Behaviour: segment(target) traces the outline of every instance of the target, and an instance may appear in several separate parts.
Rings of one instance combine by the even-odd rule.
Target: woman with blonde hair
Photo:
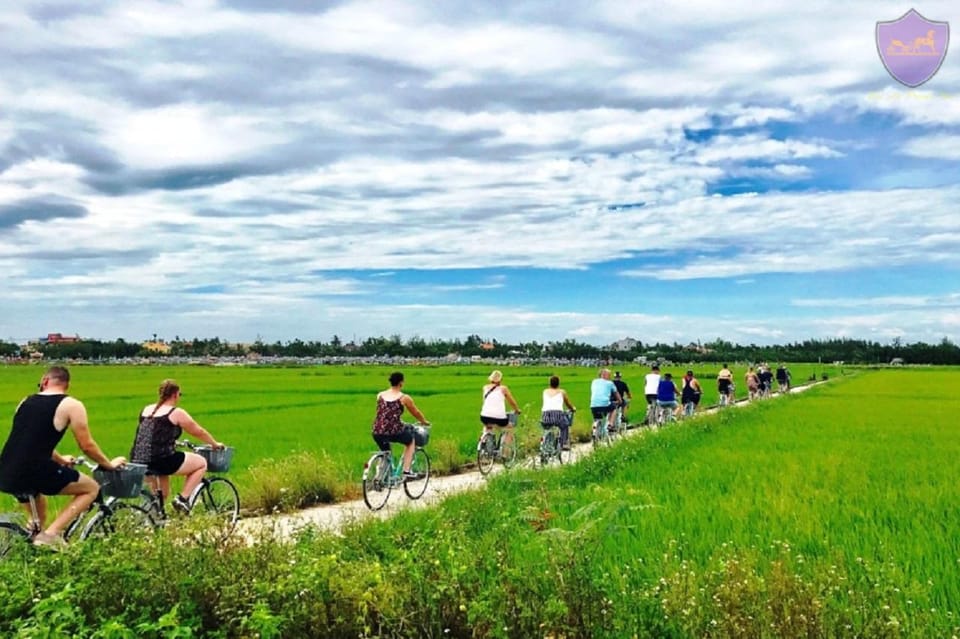
[[[138,426],[130,457],[133,462],[147,464],[148,472],[157,476],[157,482],[163,495],[170,495],[170,475],[183,475],[185,479],[182,491],[171,501],[174,508],[183,512],[189,512],[189,497],[202,480],[207,468],[207,461],[197,453],[176,451],[176,442],[181,436],[183,431],[217,449],[225,447],[206,430],[198,424],[188,412],[178,406],[182,393],[181,388],[175,380],[167,379],[160,384],[158,391],[159,398],[156,403],[145,406],[140,413]]]
[[[513,427],[506,413],[506,403],[509,403],[518,416],[521,412],[519,406],[507,387],[502,384],[502,372],[495,369],[488,377],[488,383],[482,388],[483,398],[480,416],[480,420],[484,427],[484,432],[491,432],[494,426],[507,429],[503,438],[504,443],[508,445],[513,442]]]

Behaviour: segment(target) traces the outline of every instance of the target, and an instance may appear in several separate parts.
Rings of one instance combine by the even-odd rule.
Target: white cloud
[[[135,168],[152,169],[181,165],[193,166],[221,162],[244,160],[257,151],[284,141],[285,136],[276,131],[270,122],[254,117],[222,113],[197,105],[184,105],[131,112],[112,121],[104,132],[104,139],[126,163]]]
[[[814,274],[931,266],[955,274],[960,237],[956,216],[960,70],[946,64],[928,90],[900,90],[881,66],[872,40],[873,22],[902,14],[899,7],[776,2],[650,6],[609,2],[565,5],[525,2],[500,10],[428,3],[346,2],[318,12],[244,11],[210,0],[171,3],[137,0],[109,5],[25,4],[0,8],[3,56],[23,63],[7,65],[0,80],[0,206],[15,214],[0,220],[0,263],[11,308],[0,321],[0,333],[48,322],[74,321],[81,332],[112,337],[115,325],[151,334],[166,310],[151,303],[174,295],[190,300],[180,333],[304,335],[302,317],[319,317],[316,331],[382,334],[410,324],[422,334],[489,332],[489,325],[532,338],[582,336],[608,342],[636,331],[681,341],[703,333],[703,318],[601,313],[573,299],[561,302],[570,313],[547,313],[517,296],[509,281],[465,278],[403,289],[434,303],[409,309],[381,304],[379,296],[402,270],[549,269],[557,276],[541,288],[562,287],[564,273],[615,269],[636,283],[734,277],[740,295],[756,295],[768,273]],[[859,328],[872,334],[910,328],[891,313],[876,321],[853,315],[814,327],[822,336]],[[25,210],[41,196],[74,203],[88,214],[51,227]],[[779,339],[777,323],[728,319],[716,328],[744,339]],[[509,297],[504,307],[446,305],[446,299],[486,293]],[[865,153],[884,135],[896,150],[894,168]],[[951,328],[949,308],[939,308],[933,324],[916,323],[923,335]],[[705,197],[720,184],[757,190],[753,196]],[[876,184],[912,184],[919,188],[878,190],[858,174],[876,172]],[[942,2],[923,8],[934,19],[950,18],[952,6]],[[191,176],[222,175],[224,182],[189,188]],[[890,299],[940,298],[922,291],[891,291]],[[906,140],[897,123],[926,129]],[[811,295],[793,307],[826,309]],[[353,270],[373,274],[363,279],[330,275]],[[164,175],[183,176],[180,184],[163,185]],[[542,289],[525,294],[542,301]]]
[[[960,135],[948,135],[943,134],[922,136],[912,139],[899,149],[899,152],[910,156],[930,158],[944,160],[960,160]]]

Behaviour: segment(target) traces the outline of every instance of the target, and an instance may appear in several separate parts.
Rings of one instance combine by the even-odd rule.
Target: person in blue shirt
[[[660,381],[658,386],[657,399],[658,405],[663,408],[673,408],[674,418],[678,418],[680,413],[680,406],[677,400],[678,390],[674,382],[670,373],[665,373]]]
[[[591,398],[590,402],[591,412],[594,419],[601,419],[605,417],[608,423],[608,427],[612,427],[616,406],[622,399],[615,384],[611,380],[611,371],[605,367],[600,372],[598,377],[591,382]]]

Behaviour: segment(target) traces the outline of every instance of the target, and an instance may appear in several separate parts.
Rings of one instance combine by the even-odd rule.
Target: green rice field
[[[72,365],[71,394],[86,403],[94,437],[109,456],[128,455],[140,409],[156,400],[157,387],[164,378],[176,378],[183,390],[182,407],[215,436],[236,449],[232,473],[243,495],[255,496],[254,476],[282,461],[306,453],[319,455],[345,484],[357,484],[362,465],[374,447],[369,434],[377,393],[388,387],[387,379],[393,369],[381,366],[323,366],[304,368],[280,368],[193,366],[163,367]],[[453,470],[474,458],[482,388],[492,368],[475,364],[455,366],[412,366],[405,369],[405,389],[435,427],[431,439],[431,450],[443,452],[437,460],[440,471]],[[506,367],[504,380],[528,416],[520,423],[530,437],[540,435],[535,423],[539,415],[541,396],[551,374],[560,375],[562,386],[580,410],[573,431],[584,439],[589,433],[589,384],[598,372],[594,367],[543,368],[539,367]],[[18,401],[33,389],[45,369],[42,365],[0,367],[0,433],[6,434]],[[643,392],[642,383],[648,367],[626,366],[619,368],[634,394],[638,420],[642,418]],[[810,375],[838,375],[838,367],[813,365],[790,365],[794,384],[804,383]],[[703,407],[716,403],[716,365],[698,367],[704,390]],[[733,366],[739,398],[745,396],[744,366]],[[68,433],[60,448],[63,453],[77,453],[76,444]],[[679,379],[687,367],[663,368]],[[350,485],[338,492],[352,497]]]
[[[960,487],[956,478],[960,450],[958,368],[827,370],[831,381],[794,395],[700,417],[619,442],[572,465],[547,470],[519,469],[492,477],[486,489],[451,496],[434,508],[401,511],[387,521],[361,519],[337,536],[306,532],[294,545],[263,539],[256,545],[217,552],[169,546],[163,539],[132,549],[119,544],[79,551],[117,566],[104,581],[101,569],[74,562],[68,575],[46,560],[0,574],[0,630],[11,632],[72,614],[69,628],[79,636],[111,619],[118,629],[151,628],[144,620],[171,614],[201,636],[253,636],[252,628],[273,629],[272,636],[521,637],[948,637],[960,635]],[[357,468],[370,449],[368,431],[374,393],[383,388],[389,369],[108,369],[76,367],[74,392],[89,404],[97,436],[109,451],[108,436],[128,440],[139,408],[162,377],[173,374],[184,384],[184,405],[225,441],[238,443],[237,481],[250,485],[263,461],[303,446],[324,446],[330,459]],[[486,368],[408,368],[408,389],[431,419],[470,455],[477,429],[475,414]],[[549,370],[510,368],[504,378],[524,403],[535,404]],[[15,405],[18,389],[34,385],[38,370],[0,372],[0,389]],[[571,369],[559,372],[576,403],[586,406],[586,388],[596,371]],[[173,589],[161,576],[203,562],[204,571]],[[299,403],[284,422],[269,418],[282,412],[280,398]],[[55,609],[32,603],[61,590]],[[624,369],[627,381],[638,387],[643,370]],[[792,366],[795,383],[808,376]],[[349,383],[354,393],[335,392]],[[341,421],[319,418],[335,412]]]

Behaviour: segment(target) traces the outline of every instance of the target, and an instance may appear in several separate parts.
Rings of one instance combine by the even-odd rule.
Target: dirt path
[[[305,527],[313,527],[338,533],[346,523],[368,518],[385,519],[404,509],[427,507],[444,499],[451,494],[482,489],[486,484],[486,480],[477,470],[457,474],[431,477],[426,492],[420,500],[415,501],[408,499],[401,487],[392,491],[387,505],[377,513],[370,511],[362,499],[309,508],[293,513],[255,517],[242,520],[238,525],[238,531],[249,539],[256,537],[258,531],[271,531],[286,537]],[[570,463],[575,463],[582,457],[592,452],[592,446],[589,442],[572,446]],[[646,427],[637,427],[626,432],[628,437],[655,435],[657,431]],[[818,382],[791,388],[790,393],[801,392],[813,386]],[[697,413],[696,417],[717,412],[721,408],[714,406]],[[750,404],[749,400],[739,400],[733,405],[739,408]],[[504,470],[498,463],[490,475],[494,475]]]

